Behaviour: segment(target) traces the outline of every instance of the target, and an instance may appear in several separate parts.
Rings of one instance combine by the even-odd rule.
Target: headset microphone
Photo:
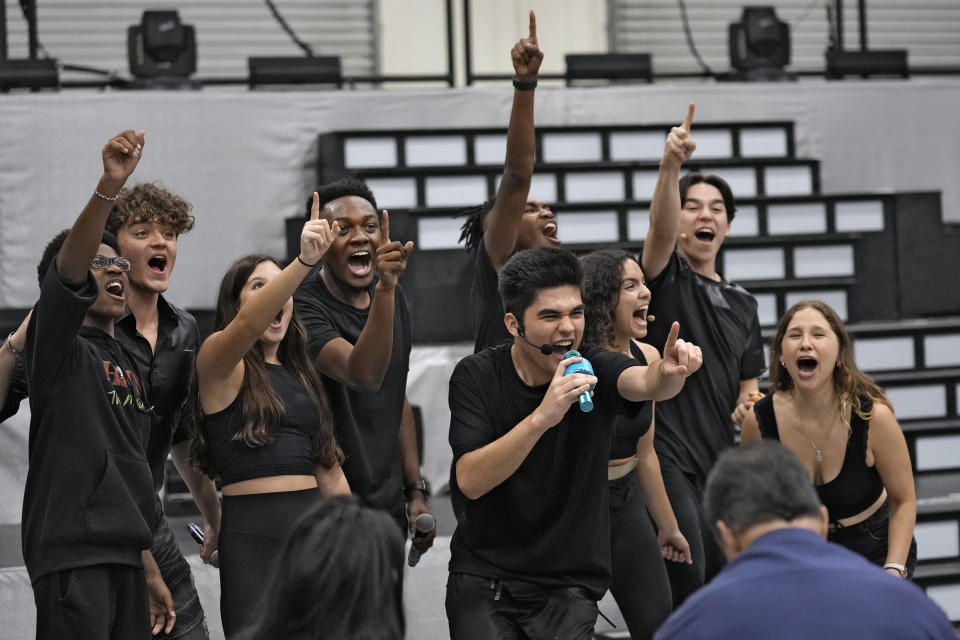
[[[538,349],[544,355],[550,356],[554,353],[554,349],[552,345],[547,344],[543,345],[537,345],[531,342],[526,338],[524,334],[524,330],[520,327],[518,327],[518,335],[529,345],[533,347]]]

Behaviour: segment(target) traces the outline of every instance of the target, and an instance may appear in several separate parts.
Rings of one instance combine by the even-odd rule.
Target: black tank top
[[[286,413],[286,419],[271,430],[272,441],[262,446],[252,447],[232,437],[242,429],[242,415],[239,396],[224,410],[204,416],[204,424],[216,473],[225,485],[256,478],[280,475],[313,475],[315,466],[313,443],[319,419],[316,407],[298,379],[282,366],[267,363],[271,381],[280,398]]]
[[[637,442],[649,429],[651,423],[653,410],[653,402],[646,402],[636,418],[630,419],[623,416],[618,416],[615,423],[614,438],[609,459],[621,459],[635,455],[637,451]],[[642,365],[646,365],[647,361],[642,350],[634,340],[630,340],[631,355]]]
[[[866,456],[869,422],[861,418],[855,411],[851,411],[850,425],[851,429],[841,470],[833,480],[815,486],[821,501],[828,509],[831,522],[859,514],[875,503],[885,488],[876,467],[866,466]],[[773,402],[773,395],[769,395],[754,404],[754,408],[762,438],[780,440]],[[862,409],[869,412],[873,405],[868,401],[863,401]]]

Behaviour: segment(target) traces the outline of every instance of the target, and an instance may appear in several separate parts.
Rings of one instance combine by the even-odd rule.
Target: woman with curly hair
[[[778,439],[804,463],[831,518],[829,539],[859,553],[896,576],[911,577],[916,563],[916,541],[912,538],[917,514],[913,476],[906,442],[890,402],[881,388],[857,367],[848,333],[833,308],[817,299],[795,303],[780,320],[771,348],[770,387],[773,393],[756,403],[742,426],[742,444],[763,438]]]
[[[320,496],[350,492],[339,463],[341,455],[333,437],[332,415],[319,378],[308,355],[306,331],[293,312],[293,292],[331,245],[339,226],[320,218],[316,193],[311,214],[301,233],[299,257],[284,268],[267,255],[250,255],[232,264],[222,280],[216,310],[216,331],[201,345],[196,362],[196,388],[203,421],[195,440],[194,457],[210,477],[220,477],[224,496],[219,543],[222,619],[227,638],[239,632],[260,599],[280,546],[295,522]]]
[[[618,418],[608,466],[612,563],[612,580],[610,589],[626,621],[632,638],[649,638],[671,612],[672,604],[670,585],[663,558],[675,562],[691,563],[690,548],[679,527],[665,490],[658,458],[654,449],[654,403],[650,402],[633,420]],[[643,364],[653,364],[662,357],[656,348],[640,341],[647,333],[650,293],[645,284],[642,270],[636,260],[623,250],[600,250],[581,258],[584,279],[581,289],[586,311],[584,341],[635,358]]]

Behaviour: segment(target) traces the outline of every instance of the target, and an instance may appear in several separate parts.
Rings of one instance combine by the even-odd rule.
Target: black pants
[[[612,579],[610,590],[616,601],[627,625],[632,640],[640,640],[650,638],[663,621],[670,615],[672,603],[670,585],[666,567],[658,546],[657,533],[640,495],[636,473],[632,472],[622,478],[609,482],[612,570]]]
[[[142,568],[124,565],[104,564],[59,571],[40,577],[33,585],[37,614],[36,640],[74,640],[147,640],[151,638],[148,593]]]
[[[866,557],[870,561],[882,567],[886,562],[888,547],[889,508],[886,501],[878,510],[865,521],[846,527],[832,527],[828,535],[828,539]],[[917,561],[917,545],[915,537],[911,543],[906,564],[906,578],[912,578]]]
[[[722,553],[715,540],[711,525],[706,522],[702,504],[702,493],[697,487],[694,479],[683,472],[667,459],[661,458],[661,469],[666,490],[678,522],[680,529],[690,546],[693,564],[687,564],[665,561],[672,591],[674,608],[679,607],[686,598],[717,574],[725,563]]]
[[[446,609],[449,623],[451,640],[592,640],[597,616],[597,604],[584,589],[577,587],[562,588],[550,587],[519,581],[499,581],[466,574],[450,573],[447,584]]]
[[[209,636],[200,600],[194,584],[189,565],[183,556],[176,541],[174,533],[165,517],[162,517],[154,534],[151,551],[160,570],[163,579],[172,596],[176,613],[176,621],[174,627],[168,635],[162,632],[154,638],[186,640],[207,640]]]
[[[221,596],[220,608],[225,636],[229,638],[243,631],[246,621],[256,615],[258,607],[281,547],[296,520],[321,496],[316,488],[304,490],[223,497],[222,518],[218,546],[220,562]]]

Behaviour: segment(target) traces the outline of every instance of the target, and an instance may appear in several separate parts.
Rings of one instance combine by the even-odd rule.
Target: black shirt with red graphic
[[[27,332],[25,363],[30,395],[29,467],[23,505],[22,528],[23,557],[32,582],[54,571],[101,564],[141,565],[140,552],[150,547],[154,520],[154,484],[145,455],[152,415],[133,359],[113,337],[98,329],[81,325],[88,309],[97,297],[97,286],[92,276],[76,288],[62,281],[54,267],[47,272]]]

